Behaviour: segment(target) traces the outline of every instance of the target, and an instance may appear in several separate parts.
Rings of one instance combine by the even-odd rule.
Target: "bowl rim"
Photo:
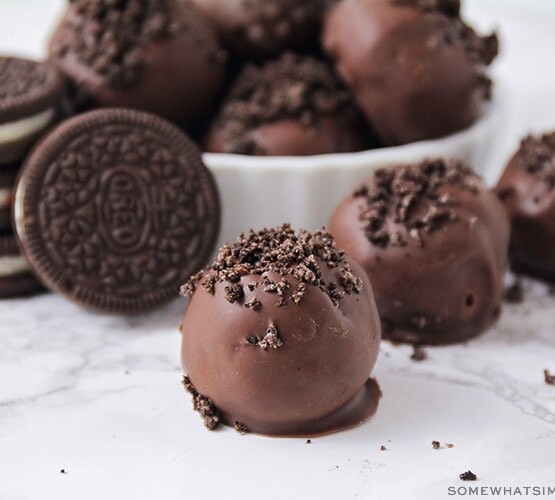
[[[350,166],[379,163],[411,161],[411,157],[423,157],[427,155],[434,156],[434,151],[444,151],[455,150],[458,145],[466,142],[490,129],[501,117],[508,98],[508,92],[504,86],[495,81],[492,99],[487,105],[482,115],[471,125],[465,129],[443,137],[415,142],[397,146],[372,149],[357,152],[315,155],[311,156],[254,156],[234,154],[212,153],[203,153],[203,159],[208,167],[219,171],[234,170],[283,170],[289,168],[294,168],[298,170],[309,171],[316,169],[337,168],[338,163],[344,163]]]

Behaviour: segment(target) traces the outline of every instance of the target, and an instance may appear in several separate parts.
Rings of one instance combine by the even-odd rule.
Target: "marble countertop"
[[[205,431],[180,383],[178,324],[185,305],[179,301],[153,314],[129,318],[94,315],[55,296],[0,302],[0,500],[80,500],[236,498],[293,499],[440,499],[467,492],[456,488],[481,487],[526,487],[551,487],[555,497],[555,387],[544,384],[543,369],[555,370],[555,297],[546,286],[525,281],[525,302],[506,306],[498,324],[478,340],[456,347],[427,349],[428,359],[419,363],[410,360],[411,348],[383,344],[375,373],[384,393],[377,415],[366,424],[350,431],[311,440],[266,438],[252,435],[241,436],[229,429],[212,433]],[[526,131],[555,128],[555,33],[550,25],[555,17],[555,5],[552,1],[468,0],[467,13],[481,27],[499,26],[506,52],[496,67],[497,76],[505,80],[514,94],[506,143],[491,164],[491,178]],[[55,0],[1,0],[0,5],[0,50],[39,56],[43,41],[63,2]],[[457,476],[469,468],[480,477],[476,483],[462,483]],[[442,449],[432,450],[431,441],[441,441]]]

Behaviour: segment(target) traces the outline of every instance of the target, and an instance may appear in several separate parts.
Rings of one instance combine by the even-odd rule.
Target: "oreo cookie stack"
[[[34,277],[25,259],[19,252],[14,234],[13,220],[13,193],[18,173],[26,155],[41,136],[58,120],[66,89],[64,80],[57,71],[48,65],[18,58],[0,57],[0,298],[6,298],[27,295],[40,291],[42,287]]]
[[[180,286],[204,265],[213,251],[220,227],[220,202],[218,189],[210,172],[203,163],[200,150],[181,130],[157,115],[124,108],[107,108],[86,112],[68,119],[69,84],[59,70],[49,64],[0,56],[0,299],[33,294],[43,287],[66,296],[82,306],[101,312],[125,314],[148,311],[176,298]]]

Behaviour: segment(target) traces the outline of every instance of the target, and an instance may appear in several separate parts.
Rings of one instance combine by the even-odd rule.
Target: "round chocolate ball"
[[[358,151],[365,148],[368,141],[359,110],[342,84],[326,63],[312,57],[286,53],[280,58],[261,67],[247,66],[238,77],[210,128],[205,141],[205,149],[210,152],[270,156],[297,156]]]
[[[487,190],[473,172],[458,161],[429,160],[417,165],[405,165],[379,170],[368,181],[342,202],[333,215],[330,227],[338,245],[365,269],[372,283],[383,327],[384,338],[403,343],[435,345],[461,342],[478,335],[495,322],[499,315],[509,243],[509,222],[502,205],[493,193]]]
[[[460,19],[458,0],[343,0],[330,9],[324,24],[323,43],[328,54],[335,60],[338,71],[350,87],[381,141],[387,145],[396,145],[443,136],[465,128],[473,123],[482,113],[491,96],[492,83],[485,71],[498,52],[498,43],[495,34],[481,38]]]
[[[50,42],[50,58],[56,65],[74,84],[77,106],[82,109],[94,107],[128,107],[153,112],[181,125],[190,131],[196,131],[206,118],[224,82],[226,57],[220,46],[215,32],[195,6],[186,1],[176,0],[74,0],[70,5]]]
[[[192,0],[215,26],[223,41],[230,51],[239,58],[260,60],[276,55],[285,50],[301,51],[317,47],[317,39],[326,0]]]
[[[555,132],[538,136],[529,136],[522,141],[520,148],[508,164],[497,186],[497,192],[507,211],[511,221],[512,231],[510,250],[511,264],[515,271],[531,275],[537,278],[553,282],[555,278]]]
[[[303,231],[296,233],[288,224],[277,228],[243,236],[234,244],[223,246],[213,264],[190,281],[182,292],[192,296],[182,323],[182,362],[186,376],[184,385],[194,395],[195,407],[204,416],[206,426],[213,429],[219,422],[250,432],[272,435],[313,435],[327,433],[356,425],[368,419],[376,410],[380,395],[377,383],[369,377],[377,358],[381,335],[380,324],[370,284],[362,269],[336,248],[330,235],[322,231],[313,234]]]

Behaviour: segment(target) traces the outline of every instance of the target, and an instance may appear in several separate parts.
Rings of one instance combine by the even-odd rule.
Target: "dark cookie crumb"
[[[388,449],[383,445],[380,446],[380,451],[387,451]]]
[[[191,394],[193,398],[193,405],[194,411],[198,412],[203,420],[206,428],[210,430],[216,429],[220,423],[219,411],[210,399],[199,394],[188,377],[184,376],[182,380],[182,384],[185,390]]]
[[[267,329],[266,334],[262,340],[258,341],[258,346],[264,350],[267,350],[268,348],[277,349],[283,346],[283,341],[279,338],[279,334],[276,325],[272,323]]]
[[[252,310],[259,310],[262,306],[262,304],[260,300],[256,298],[254,298],[249,301],[245,303],[245,307]]]
[[[252,335],[247,338],[247,342],[252,345],[260,347],[264,351],[268,350],[269,348],[273,349],[277,349],[283,346],[283,341],[280,339],[278,330],[275,324],[271,323],[267,329],[264,337],[261,339],[256,336]]]
[[[433,450],[434,449],[437,450],[441,448],[441,445],[439,441],[435,440],[431,442]]]
[[[411,356],[411,360],[419,362],[422,361],[426,360],[428,356],[426,351],[421,347],[417,345],[413,345],[413,352]]]
[[[307,439],[306,442],[307,445],[313,444],[312,443],[311,439]]]
[[[544,379],[546,384],[551,385],[555,385],[555,375],[551,374],[549,370],[545,368],[544,373]]]
[[[466,471],[466,472],[460,474],[459,477],[462,481],[473,481],[477,480],[477,475],[470,471]]]
[[[450,443],[446,443],[446,447],[451,449],[452,448],[454,447],[454,444]]]
[[[261,155],[267,154],[248,133],[263,124],[272,123],[286,119],[298,120],[307,129],[312,128],[321,116],[339,114],[346,123],[356,123],[360,118],[360,114],[349,93],[341,81],[325,63],[312,57],[290,53],[286,53],[281,57],[262,66],[247,65],[232,87],[220,114],[216,121],[216,127],[224,132],[223,152],[236,154]]]
[[[301,282],[298,286],[296,290],[291,296],[291,298],[295,305],[299,305],[307,291],[307,286],[306,284]]]
[[[244,296],[244,292],[242,286],[237,283],[230,285],[225,287],[224,291],[225,293],[224,297],[228,302],[233,303],[242,300]]]
[[[243,424],[239,422],[236,421],[234,424],[234,428],[238,433],[243,435],[248,433],[249,431],[247,427]]]
[[[478,65],[488,66],[499,53],[499,41],[496,32],[486,36],[480,36],[468,25],[463,20],[460,15],[461,5],[460,0],[392,0],[394,5],[404,6],[417,8],[425,13],[440,13],[453,19],[454,22],[450,25],[450,29],[440,33],[441,38],[446,45],[452,45],[455,39],[460,40],[469,58]],[[488,100],[491,96],[492,81],[485,73],[482,68],[476,70],[476,79],[484,88]]]
[[[452,187],[477,194],[481,187],[480,179],[470,168],[458,160],[426,160],[416,165],[401,165],[391,168],[377,170],[370,180],[356,189],[352,196],[366,200],[360,216],[368,240],[377,247],[386,248],[390,246],[406,247],[411,240],[419,247],[425,245],[425,236],[443,229],[448,225],[460,220],[454,209],[459,204],[453,197],[442,190],[446,187]],[[398,230],[389,230],[388,221],[391,217],[396,224],[402,227]]]
[[[252,275],[264,276],[261,282],[264,292],[278,295],[277,307],[286,307],[290,301],[297,306],[308,291],[308,286],[312,285],[328,295],[336,307],[346,295],[361,294],[364,281],[353,273],[343,251],[336,249],[332,234],[322,230],[312,233],[302,230],[296,233],[288,223],[274,229],[265,229],[258,232],[251,231],[247,236],[243,235],[233,244],[224,244],[212,265],[192,277],[181,289],[181,295],[192,296],[198,286],[202,286],[209,294],[216,294],[216,283],[230,283],[225,289],[226,298],[230,299],[238,296],[244,290],[238,291],[239,282],[243,276]],[[339,277],[337,282],[327,280],[324,276],[325,268],[336,270]],[[264,275],[269,272],[273,272],[282,276],[281,280],[275,281]],[[293,291],[287,276],[295,278],[300,282]],[[247,287],[254,290],[257,285],[250,283]]]
[[[65,469],[61,469],[60,472],[62,474],[67,474],[67,471]]]
[[[275,282],[266,277],[262,281],[263,288],[264,292],[275,294],[280,298],[276,303],[276,307],[284,307],[288,304],[285,299],[285,295],[290,286],[287,280],[283,279],[278,282]]]
[[[520,281],[517,281],[507,288],[504,293],[504,298],[505,302],[512,304],[521,304],[524,299],[524,291],[522,285]]]
[[[529,136],[522,140],[519,153],[522,157],[521,163],[526,172],[539,178],[551,191],[555,186],[555,131],[548,134],[544,134],[540,136]]]

